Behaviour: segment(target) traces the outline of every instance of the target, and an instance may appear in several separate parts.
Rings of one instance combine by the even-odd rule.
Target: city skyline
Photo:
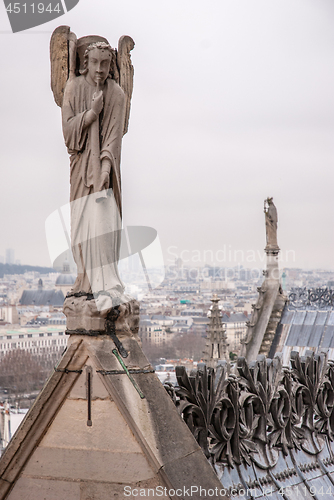
[[[131,34],[136,44],[132,56],[135,72],[129,129],[123,141],[122,173],[124,224],[150,226],[157,230],[167,266],[169,259],[198,254],[202,260],[193,264],[203,264],[204,252],[222,256],[225,248],[227,261],[220,264],[229,266],[228,251],[239,252],[246,258],[253,251],[256,265],[263,263],[265,240],[263,200],[272,195],[278,210],[278,241],[283,256],[289,255],[288,262],[282,262],[281,267],[334,269],[333,207],[331,188],[333,184],[334,74],[332,60],[334,45],[332,26],[334,7],[330,1],[274,1],[269,4],[263,0],[203,4],[197,1],[170,2],[166,7],[150,1],[111,4],[103,0],[97,5],[81,0],[75,8],[60,19],[21,33],[12,34],[4,5],[0,13],[0,28],[3,44],[11,49],[3,51],[1,90],[3,187],[1,206],[2,241],[0,254],[4,256],[6,248],[13,248],[17,259],[27,265],[51,266],[44,230],[45,221],[52,212],[69,202],[69,166],[61,129],[60,111],[54,102],[50,87],[49,42],[52,31],[60,24],[67,24],[80,36],[95,33],[106,37],[114,47],[122,34]]]

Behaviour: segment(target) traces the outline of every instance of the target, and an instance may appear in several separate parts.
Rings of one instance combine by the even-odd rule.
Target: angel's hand
[[[100,180],[98,188],[98,191],[101,191],[109,189],[110,175],[108,172],[102,171],[101,173]]]
[[[98,116],[101,112],[103,108],[103,93],[101,89],[97,94],[96,91],[93,95],[92,99],[91,108],[94,113]]]

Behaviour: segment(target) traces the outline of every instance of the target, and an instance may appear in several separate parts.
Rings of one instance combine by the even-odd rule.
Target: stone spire
[[[266,261],[266,269],[263,273],[265,278],[262,284],[258,289],[259,295],[256,303],[252,305],[253,311],[250,320],[247,324],[247,331],[240,355],[246,357],[248,362],[256,360],[258,354],[263,354],[268,355],[286,299],[281,288],[278,259],[280,249],[277,243],[277,225],[278,221],[277,210],[273,202],[273,198],[268,197],[264,203],[265,222],[266,232],[266,245],[265,250],[267,258]]]
[[[219,360],[229,360],[228,351],[227,336],[222,324],[222,313],[218,305],[220,300],[215,293],[211,299],[212,304],[209,311],[209,317],[210,319],[207,331],[207,336],[206,349],[204,355],[204,361],[208,367],[216,368]]]

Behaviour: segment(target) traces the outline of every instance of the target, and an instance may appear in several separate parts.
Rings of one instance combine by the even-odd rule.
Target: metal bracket
[[[65,368],[64,369],[54,368],[55,373],[56,372],[67,373],[65,374],[72,373],[76,373],[81,374],[82,372],[82,370],[73,370]]]

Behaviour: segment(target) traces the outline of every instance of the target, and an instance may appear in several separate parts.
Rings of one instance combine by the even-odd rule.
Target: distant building
[[[62,308],[64,301],[64,296],[62,290],[42,290],[24,290],[21,297],[19,301],[19,306],[48,306],[51,308]]]
[[[76,279],[76,275],[71,273],[70,270],[70,265],[68,261],[63,262],[63,269],[62,273],[58,276],[56,282],[55,281],[55,286],[57,290],[61,290],[63,293],[64,297],[70,292],[74,284]]]
[[[174,322],[170,317],[159,315],[153,315],[150,319],[146,319],[141,318],[139,329],[139,336],[141,340],[150,344],[159,345],[164,345],[170,341],[174,336],[174,331],[172,331],[172,327]]]
[[[246,334],[247,328],[246,322],[250,319],[243,313],[233,313],[229,315],[223,314],[222,321],[223,325],[226,329],[227,340],[229,345],[229,350],[235,354],[239,354],[241,349],[241,342],[244,338]]]
[[[39,358],[46,365],[51,366],[57,362],[66,347],[68,337],[65,333],[65,321],[60,325],[51,324],[40,326],[27,326],[23,328],[13,329],[4,327],[0,328],[0,358],[3,357],[11,351],[19,349],[24,350]]]
[[[15,253],[14,249],[9,248],[7,249],[6,250],[6,264],[14,264],[15,262]]]
[[[0,306],[0,322],[12,324],[17,324],[19,323],[19,319],[16,307],[15,305],[2,305],[4,306]]]

